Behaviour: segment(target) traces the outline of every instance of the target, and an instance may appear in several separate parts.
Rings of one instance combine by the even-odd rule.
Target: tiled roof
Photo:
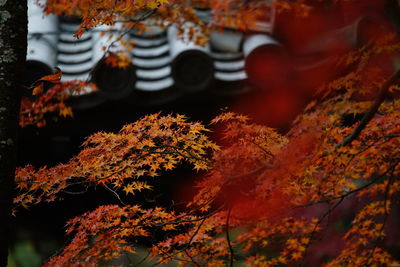
[[[130,94],[133,89],[145,92],[153,92],[165,90],[175,86],[183,91],[197,92],[207,88],[211,82],[228,83],[245,81],[247,77],[245,70],[245,58],[243,54],[242,47],[246,39],[242,32],[231,30],[220,33],[211,34],[209,43],[204,47],[199,47],[189,43],[184,43],[176,37],[175,29],[171,27],[163,30],[159,29],[148,33],[140,34],[132,32],[125,37],[130,41],[134,41],[135,46],[129,54],[133,65],[124,70],[107,67],[102,60],[103,46],[111,43],[112,39],[102,35],[100,33],[111,29],[104,27],[95,28],[85,33],[79,40],[72,36],[79,26],[79,21],[72,19],[52,16],[43,16],[41,9],[30,1],[29,8],[29,28],[28,53],[27,60],[35,63],[34,68],[41,64],[43,69],[37,73],[43,74],[46,65],[49,70],[57,66],[63,71],[62,81],[79,79],[84,80],[90,80],[96,83],[106,97],[112,99],[118,99]],[[255,44],[253,48],[263,44],[264,40],[259,44]]]

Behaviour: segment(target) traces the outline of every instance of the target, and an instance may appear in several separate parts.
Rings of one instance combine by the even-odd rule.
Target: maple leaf
[[[60,111],[60,115],[64,117],[64,118],[68,116],[72,117],[73,115],[72,109],[71,107],[67,107],[65,106],[61,108]]]
[[[128,184],[128,185],[123,188],[123,189],[126,193],[127,194],[132,193],[130,194],[134,194],[134,188],[133,184]]]
[[[302,254],[299,252],[295,252],[291,254],[291,258],[296,261],[302,258]]]
[[[53,83],[59,83],[61,79],[62,73],[61,69],[57,67],[56,68],[56,73],[48,75],[45,76],[40,78],[38,81],[45,81]]]
[[[43,83],[39,83],[34,89],[33,88],[32,95],[41,95],[43,92],[43,87],[44,87]]]

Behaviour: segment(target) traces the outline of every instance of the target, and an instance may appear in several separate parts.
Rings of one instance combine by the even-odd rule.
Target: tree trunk
[[[0,0],[0,267],[7,266],[7,262],[11,233],[11,218],[12,202],[14,195],[14,177],[16,164],[18,115],[19,109],[21,84],[26,57],[27,41],[27,4],[26,0]]]

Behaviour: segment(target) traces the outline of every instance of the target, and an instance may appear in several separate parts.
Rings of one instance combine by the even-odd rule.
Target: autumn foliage
[[[57,67],[56,73],[45,76],[38,80],[28,89],[32,91],[32,98],[24,97],[21,102],[20,110],[19,123],[19,127],[35,126],[39,128],[45,126],[49,116],[58,117],[72,117],[73,115],[72,109],[66,101],[74,95],[81,94],[90,91],[96,91],[97,87],[92,83],[88,83],[84,81],[80,81],[76,80],[67,82],[61,82],[62,71]],[[45,91],[45,83],[47,82],[51,85],[49,89]]]
[[[282,133],[265,125],[254,122],[248,116],[226,111],[215,118],[206,126],[198,122],[192,122],[182,115],[153,114],[125,126],[117,133],[100,132],[89,136],[83,144],[81,152],[67,162],[51,167],[36,168],[29,166],[17,168],[16,180],[19,193],[14,202],[18,206],[28,207],[39,203],[57,200],[71,190],[102,186],[113,192],[121,204],[100,206],[68,221],[66,231],[72,239],[59,253],[48,261],[44,266],[88,266],[109,265],[112,260],[137,251],[144,244],[149,244],[149,258],[161,263],[176,261],[182,266],[234,266],[240,262],[250,266],[314,265],[339,266],[395,266],[399,264],[398,249],[388,246],[387,236],[400,234],[390,226],[399,216],[398,210],[400,191],[400,101],[397,96],[398,70],[393,67],[400,44],[394,32],[388,31],[372,40],[367,45],[342,54],[336,65],[347,71],[318,86],[308,104],[292,123],[289,131]],[[193,20],[187,1],[75,1],[47,0],[47,12],[64,13],[83,16],[83,26],[92,27],[99,23],[112,23],[117,15],[134,18],[141,9],[157,9],[157,16],[173,21],[179,13],[183,19]],[[119,196],[125,199],[144,190],[152,190],[152,179],[163,179],[161,173],[178,167],[185,162],[199,173],[195,194],[182,211],[156,206],[147,209],[136,203],[124,203]],[[244,11],[260,1],[191,1],[198,6],[216,4],[215,14],[220,14],[236,4],[238,13],[245,2]],[[357,202],[358,206],[351,210],[351,222],[340,231],[332,233],[332,222],[349,202]],[[315,256],[326,240],[336,240],[337,235],[341,243],[340,248],[326,255],[325,262]],[[308,11],[303,0],[292,6],[284,0],[278,2],[281,8],[296,8],[296,12]],[[212,130],[217,138],[213,141],[210,136]]]

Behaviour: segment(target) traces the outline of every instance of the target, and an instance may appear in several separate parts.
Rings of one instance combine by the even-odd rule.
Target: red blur
[[[254,94],[245,97],[236,103],[233,110],[250,116],[258,122],[277,128],[284,129],[288,127],[293,119],[297,116],[311,99],[315,98],[318,87],[340,76],[350,70],[338,65],[338,60],[342,58],[349,52],[360,48],[367,44],[372,39],[393,32],[393,27],[387,15],[387,1],[381,0],[355,0],[351,1],[339,1],[335,4],[330,1],[308,1],[312,7],[307,16],[300,16],[292,11],[279,14],[276,19],[274,36],[280,44],[278,45],[273,44],[261,46],[252,51],[246,59],[245,67],[250,85],[256,89]],[[387,78],[393,73],[394,69],[392,62],[388,57],[393,57],[393,53],[372,59],[371,66],[378,65],[383,68],[383,79]],[[376,88],[362,96],[356,96],[361,100],[370,99],[377,95]]]

